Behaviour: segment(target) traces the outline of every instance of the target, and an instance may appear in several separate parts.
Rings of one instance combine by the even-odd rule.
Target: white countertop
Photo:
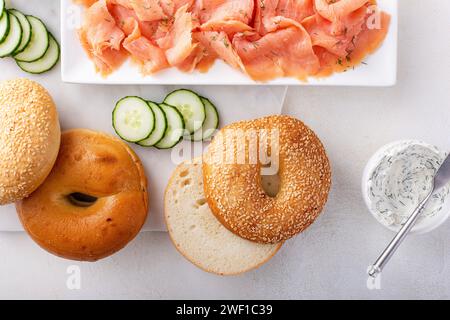
[[[112,257],[94,264],[79,264],[53,257],[40,249],[24,233],[0,233],[0,298],[244,298],[356,298],[369,299],[392,298],[450,298],[450,279],[447,272],[450,267],[450,246],[446,244],[450,237],[450,221],[432,233],[408,238],[383,274],[381,290],[368,290],[366,284],[366,268],[393,235],[372,218],[365,207],[361,194],[360,180],[365,163],[378,148],[391,141],[415,137],[450,151],[450,40],[448,35],[450,2],[439,0],[400,0],[399,15],[399,65],[398,86],[390,88],[348,88],[306,87],[290,88],[284,111],[303,120],[317,132],[326,146],[333,165],[334,177],[333,189],[325,212],[311,228],[293,240],[289,241],[271,261],[260,269],[238,277],[222,278],[204,273],[186,261],[176,252],[166,233],[143,233],[125,249]],[[11,0],[12,5],[20,8],[27,2],[27,11],[43,18],[57,31],[58,2],[54,0]],[[82,290],[67,290],[67,267],[77,264],[81,269]],[[1,79],[24,75],[8,61],[0,61],[2,68]],[[109,87],[99,87],[95,90],[80,86],[78,92],[85,102],[97,90],[106,91]],[[64,103],[62,96],[66,85],[55,84],[61,91],[55,98],[58,103]],[[41,76],[37,80],[47,86],[51,85],[49,77]]]

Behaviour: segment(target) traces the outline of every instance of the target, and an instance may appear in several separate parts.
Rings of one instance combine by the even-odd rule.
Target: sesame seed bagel
[[[60,128],[57,111],[53,101],[48,92],[37,83],[26,79],[17,79],[0,82],[0,205],[10,204],[26,197],[38,188],[48,175],[56,159],[60,144]]]
[[[49,252],[64,258],[82,261],[95,261],[106,257],[125,247],[140,231],[147,217],[148,204],[147,181],[139,158],[125,143],[109,135],[91,131],[78,129],[62,133],[61,149],[54,167],[47,179],[38,189],[27,198],[17,203],[16,207],[23,226],[36,243]]]
[[[201,157],[189,162],[183,163],[176,168],[167,186],[165,196],[165,218],[170,236],[178,251],[191,262],[205,271],[220,275],[235,275],[249,271],[260,266],[272,258],[283,244],[260,244],[243,239],[226,229],[215,217],[209,208],[204,196]]]
[[[257,120],[240,122],[224,127],[214,139],[204,156],[203,170],[205,195],[212,212],[229,230],[246,239],[261,243],[277,243],[288,239],[303,231],[312,224],[321,212],[327,200],[331,184],[331,169],[324,147],[314,132],[297,119],[286,116],[271,116]],[[277,195],[268,195],[262,185],[262,175],[278,175],[280,185]]]

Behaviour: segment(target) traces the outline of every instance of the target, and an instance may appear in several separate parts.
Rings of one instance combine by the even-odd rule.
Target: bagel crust
[[[23,78],[0,82],[0,205],[10,204],[29,196],[46,179],[54,164],[59,150],[61,134],[57,111],[52,98],[46,90],[36,82]]]
[[[296,118],[285,116],[271,116],[256,120],[235,123],[222,129],[214,139],[204,156],[203,167],[205,196],[212,211],[221,223],[231,231],[245,239],[260,243],[277,243],[287,240],[303,231],[312,224],[322,211],[327,200],[331,185],[331,167],[324,148],[316,134]],[[258,155],[257,160],[252,162],[252,152],[259,154],[264,145],[272,161],[277,163],[277,171],[280,181],[279,192],[273,197],[269,196],[262,187],[261,176],[265,164]],[[256,149],[252,147],[251,138],[257,136]],[[238,161],[243,151],[245,156],[245,162]],[[275,137],[269,133],[276,133]]]
[[[96,261],[111,255],[124,247],[138,234],[146,220],[148,209],[147,181],[139,158],[125,143],[109,135],[87,130],[72,130],[62,134],[61,149],[53,169],[44,183],[29,197],[17,203],[16,208],[23,226],[36,243],[49,252],[67,259],[83,261]],[[74,194],[83,194],[97,199],[88,205],[80,205],[69,198]]]

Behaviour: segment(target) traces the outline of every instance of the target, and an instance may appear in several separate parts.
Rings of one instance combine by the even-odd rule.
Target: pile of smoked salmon
[[[281,77],[293,77],[304,80],[309,76],[327,76],[334,72],[344,71],[358,64],[369,54],[376,50],[384,40],[389,28],[390,16],[378,9],[375,0],[73,0],[86,6],[82,27],[78,30],[80,41],[99,72],[105,76],[119,68],[129,57],[140,65],[143,75],[150,75],[167,68],[174,67],[185,72],[197,70],[206,72],[216,59],[220,59],[259,82]]]

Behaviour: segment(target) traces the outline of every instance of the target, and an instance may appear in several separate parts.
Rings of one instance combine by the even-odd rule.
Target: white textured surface
[[[450,44],[448,32],[450,28],[450,2],[441,0],[400,0],[399,61],[398,86],[389,89],[345,88],[291,88],[285,111],[302,119],[317,132],[328,149],[334,171],[334,184],[330,200],[322,217],[307,231],[284,246],[276,257],[260,269],[240,277],[222,278],[204,273],[184,260],[176,251],[165,233],[143,233],[124,250],[113,257],[95,264],[80,264],[82,273],[82,291],[69,291],[66,287],[66,268],[73,263],[52,257],[41,250],[24,234],[0,234],[0,298],[339,298],[377,299],[382,298],[450,298],[450,279],[447,274],[450,267],[449,222],[430,234],[409,238],[387,268],[382,280],[382,289],[371,291],[366,288],[365,270],[392,235],[374,220],[366,210],[361,194],[360,181],[365,163],[379,147],[391,141],[408,138],[418,138],[450,150]],[[28,10],[44,16],[42,1],[31,0],[40,4]],[[80,91],[81,99],[85,91]],[[65,103],[61,95],[60,103]]]

